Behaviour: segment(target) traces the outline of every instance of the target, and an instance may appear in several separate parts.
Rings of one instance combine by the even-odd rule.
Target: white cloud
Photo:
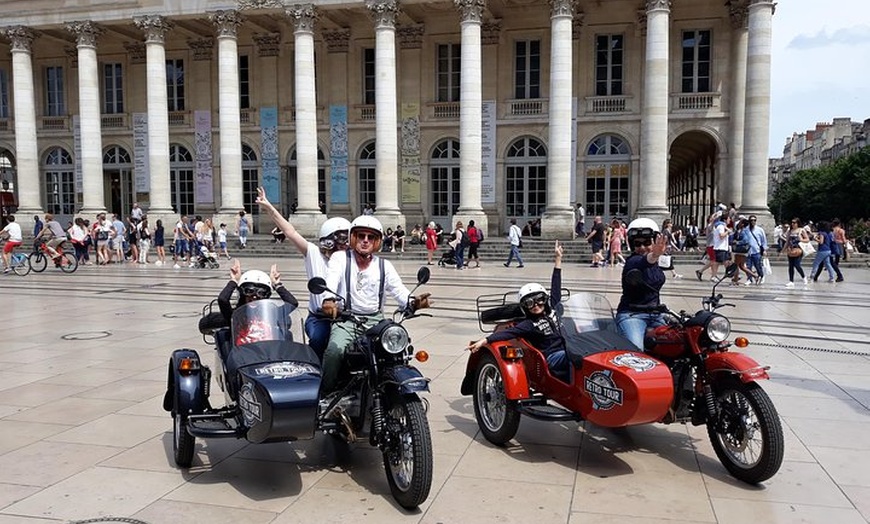
[[[870,44],[870,26],[863,25],[839,29],[829,34],[825,29],[813,35],[801,34],[796,37],[788,44],[788,48],[797,49],[811,49],[829,46],[838,44],[848,46]]]

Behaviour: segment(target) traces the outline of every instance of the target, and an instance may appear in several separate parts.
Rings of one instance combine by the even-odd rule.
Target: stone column
[[[405,223],[398,206],[398,147],[397,114],[395,25],[399,10],[397,0],[366,0],[366,6],[374,19],[376,38],[375,64],[376,78],[376,187],[377,193],[376,214],[384,223]]]
[[[23,218],[43,214],[39,161],[37,145],[35,102],[35,95],[33,79],[32,44],[37,35],[36,31],[24,26],[14,26],[3,29],[3,34],[12,42],[12,66],[14,110],[14,124],[16,149],[17,189],[19,203],[17,213],[24,224]]]
[[[461,23],[460,134],[460,207],[454,217],[454,223],[460,219],[466,226],[470,220],[475,220],[475,227],[488,231],[487,217],[483,212],[481,201],[482,167],[482,46],[481,37],[482,13],[485,6],[485,0],[454,0],[454,4],[460,13]]]
[[[745,93],[746,93],[742,203],[740,209],[743,214],[757,214],[759,225],[772,231],[773,221],[767,206],[769,133],[770,122],[771,58],[771,33],[774,2],[770,0],[751,0],[748,10],[748,43]]]
[[[572,97],[573,91],[572,64],[574,0],[550,0],[551,10],[551,42],[549,120],[549,144],[547,178],[547,206],[542,221],[542,237],[547,238],[572,238],[574,229],[573,216],[570,199],[571,170],[572,122]]]
[[[728,162],[729,168],[725,176],[720,177],[716,184],[720,198],[726,203],[735,202],[739,206],[741,202],[743,186],[744,150],[744,125],[747,48],[747,18],[748,10],[744,1],[732,0],[728,5],[730,13],[732,32],[732,40],[730,70],[731,78],[729,89],[731,94],[729,109],[730,120],[729,135],[729,157]]]
[[[83,175],[83,206],[78,214],[92,219],[95,214],[106,211],[103,178],[100,99],[100,88],[96,47],[97,38],[105,31],[92,21],[68,22],[65,26],[68,31],[76,35],[77,43],[81,148],[81,160]]]
[[[238,216],[238,212],[243,208],[241,155],[241,138],[237,31],[242,19],[238,11],[228,10],[209,13],[209,20],[215,25],[218,45],[218,56],[220,164],[221,205],[216,217],[225,223],[232,229]]]
[[[171,206],[167,88],[166,63],[164,41],[166,33],[172,25],[164,16],[143,16],[134,18],[135,25],[145,33],[147,88],[148,150],[149,174],[149,207],[147,212],[152,223],[159,219],[165,224],[174,223],[175,214]]]
[[[669,104],[668,81],[669,74],[668,53],[670,0],[646,0],[646,59],[644,71],[643,100],[641,128],[639,207],[636,212],[636,216],[650,218],[660,223],[669,216],[666,202],[666,192],[668,181],[668,108]]]
[[[318,14],[313,4],[296,4],[286,8],[286,14],[294,23],[295,73],[295,109],[297,172],[297,197],[298,207],[294,219],[294,225],[301,233],[316,236],[320,225],[325,219],[318,206],[317,115],[314,40],[314,27]]]

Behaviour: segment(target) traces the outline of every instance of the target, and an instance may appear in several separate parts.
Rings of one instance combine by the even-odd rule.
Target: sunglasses
[[[379,238],[379,235],[378,235],[374,233],[360,233],[358,232],[353,235],[359,240],[364,240],[373,241]]]
[[[547,302],[547,296],[544,294],[538,294],[523,298],[521,302],[522,306],[527,309],[531,309],[535,305],[543,307]]]
[[[251,298],[264,299],[269,297],[272,291],[263,287],[252,285],[244,285],[240,288],[240,292],[245,296]]]

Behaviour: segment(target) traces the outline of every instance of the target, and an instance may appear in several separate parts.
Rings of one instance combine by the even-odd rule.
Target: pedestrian
[[[483,238],[483,233],[475,224],[475,220],[470,220],[466,232],[469,241],[468,260],[464,263],[467,267],[472,259],[476,262],[474,268],[480,268],[478,251],[479,245]]]
[[[755,271],[758,276],[757,284],[763,284],[765,280],[765,274],[763,262],[763,258],[769,249],[767,237],[763,228],[757,224],[757,215],[750,215],[749,220],[748,231],[758,246],[751,245],[749,254],[747,258],[749,266]]]
[[[438,235],[435,223],[430,221],[424,235],[427,252],[427,265],[433,265],[433,257],[438,245]]]
[[[165,230],[161,219],[156,220],[153,237],[154,246],[157,254],[158,259],[154,265],[161,266],[165,265]]]
[[[794,218],[790,223],[786,251],[788,259],[788,264],[789,281],[786,285],[787,288],[794,288],[794,272],[797,271],[803,279],[804,286],[808,285],[808,280],[801,266],[801,262],[804,255],[804,252],[801,246],[802,243],[809,242],[809,238],[805,231],[802,227],[798,218]]]
[[[223,254],[228,260],[231,258],[227,250],[227,227],[225,223],[221,223],[217,232],[218,243],[221,250]]]
[[[152,234],[148,222],[147,216],[143,216],[142,220],[137,225],[139,249],[139,253],[138,264],[149,264],[148,258],[151,242]]]
[[[508,237],[510,245],[510,249],[509,256],[506,263],[502,264],[506,267],[509,267],[512,260],[516,258],[518,262],[518,268],[523,268],[524,264],[520,252],[522,245],[522,232],[517,224],[515,218],[510,218],[510,225],[508,233]]]
[[[139,222],[143,219],[144,215],[144,211],[140,207],[138,202],[134,202],[131,212],[131,217]]]
[[[729,241],[732,230],[725,220],[725,214],[718,213],[713,223],[712,232],[713,257],[711,260],[711,270],[713,279],[718,278],[718,268],[720,264],[727,265],[730,261],[731,257]]]
[[[834,218],[832,222],[832,233],[833,237],[832,250],[832,264],[835,270],[838,275],[837,282],[843,281],[842,274],[839,269],[839,263],[842,256],[845,261],[846,251],[845,245],[847,241],[845,231],[838,218]]]
[[[604,261],[604,257],[602,252],[605,239],[605,227],[600,216],[595,216],[592,229],[585,239],[590,243],[592,251],[592,256],[591,267],[600,267]]]
[[[33,238],[36,239],[41,232],[44,226],[43,222],[38,215],[34,215]]]
[[[241,250],[246,248],[247,239],[249,231],[249,222],[247,218],[244,209],[238,212],[239,218],[237,219],[236,230],[238,235],[239,241],[239,246]]]
[[[623,243],[626,239],[624,230],[621,223],[618,219],[613,219],[611,223],[611,231],[609,243],[610,263],[612,268],[613,267],[617,266],[617,259],[620,267],[624,266],[625,260],[621,252]]]
[[[827,269],[829,276],[828,282],[835,282],[835,271],[831,261],[834,241],[830,223],[824,221],[819,223],[818,228],[818,232],[815,237],[818,245],[811,272],[813,282],[817,282],[822,270],[822,265]],[[842,275],[837,268],[836,272],[838,281],[842,281]]]
[[[685,251],[695,252],[699,246],[698,238],[700,232],[695,219],[690,219],[688,225],[686,229],[686,236],[684,246]]]
[[[575,236],[585,236],[585,209],[582,204],[583,203],[577,202],[575,208],[574,216],[575,226]]]
[[[678,245],[673,233],[673,224],[670,218],[663,221],[661,234],[665,237],[666,246],[664,255],[666,255],[667,267],[662,267],[662,269],[671,271],[672,278],[677,279],[681,279],[682,275],[677,273],[673,264],[673,253],[678,250]],[[661,256],[659,260],[663,260]]]
[[[453,247],[455,256],[456,268],[458,270],[464,269],[464,250],[467,245],[467,236],[463,228],[463,224],[461,221],[457,221],[453,233],[453,238],[450,243],[451,247]]]

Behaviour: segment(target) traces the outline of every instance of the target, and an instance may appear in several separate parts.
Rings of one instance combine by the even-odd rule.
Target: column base
[[[41,220],[44,219],[45,210],[39,207],[27,207],[19,206],[14,213],[8,213],[16,217],[16,223],[23,224],[25,219],[32,220],[33,216],[39,216]],[[24,230],[27,228],[23,227],[21,228]],[[32,230],[32,226],[30,229]]]
[[[148,218],[149,226],[153,229],[156,225],[157,220],[161,220],[165,232],[167,231],[171,232],[180,217],[180,215],[171,208],[165,208],[149,207],[145,215]],[[218,227],[216,223],[214,227]]]
[[[635,214],[635,218],[648,218],[654,221],[660,227],[665,219],[670,219],[671,215],[667,207],[655,207],[651,206],[649,207],[642,207],[638,208]]]
[[[301,235],[308,239],[317,239],[318,237],[320,228],[327,219],[327,215],[323,214],[319,210],[311,211],[298,211],[287,219]],[[262,233],[266,233],[272,229],[275,225],[268,218],[264,217]]]
[[[458,221],[462,221],[463,224],[466,231],[472,220],[475,222],[474,226],[484,232],[484,239],[489,238],[488,216],[481,210],[469,210],[465,211],[461,210],[458,213],[453,215],[453,224],[451,224],[451,232],[452,230],[452,226]]]
[[[565,210],[549,211],[544,213],[541,219],[541,239],[550,240],[570,240],[573,238],[574,224],[574,213],[569,209]]]

